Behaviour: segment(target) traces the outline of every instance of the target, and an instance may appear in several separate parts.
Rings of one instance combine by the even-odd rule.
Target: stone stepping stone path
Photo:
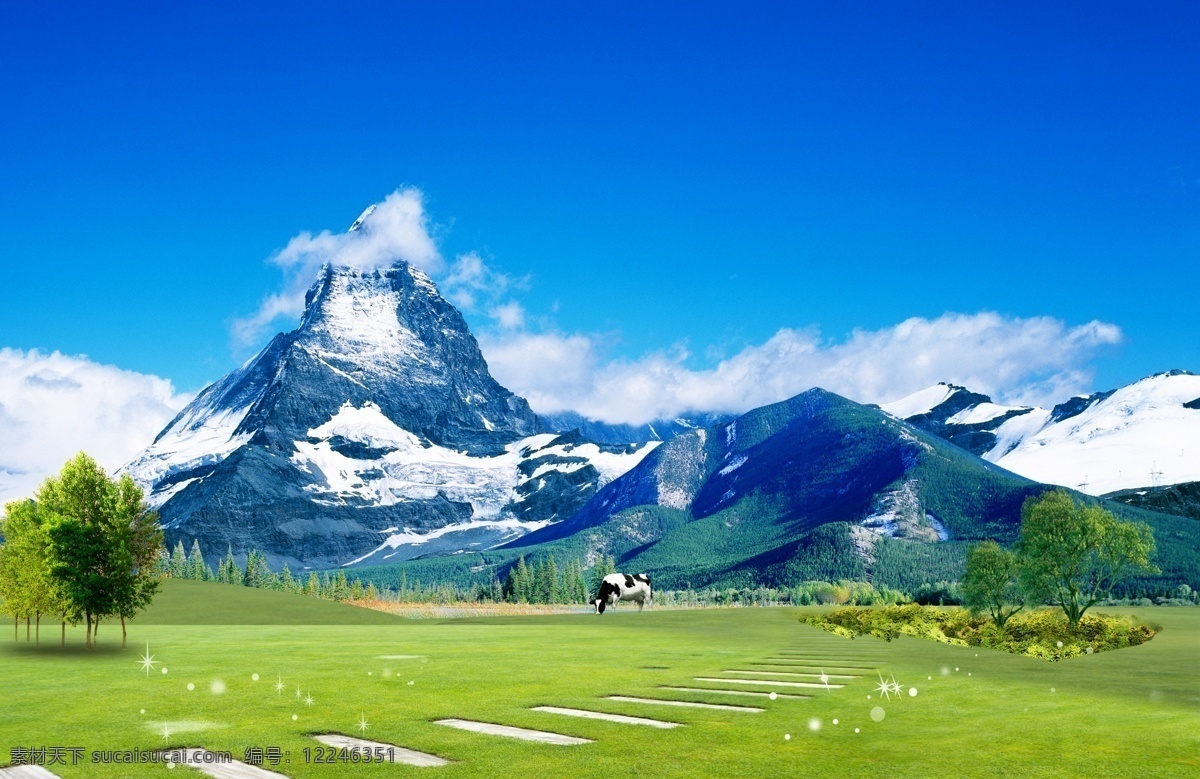
[[[60,779],[57,775],[52,773],[41,766],[28,765],[26,766],[15,766],[7,768],[0,768],[0,779]]]
[[[204,748],[168,749],[164,754],[185,756],[185,762],[176,763],[175,766],[190,768],[217,779],[290,779],[285,775],[234,760],[227,762],[215,762],[216,756]]]
[[[767,665],[789,667],[812,667],[824,669],[836,668],[841,670],[858,671],[872,671],[878,668],[878,664],[867,664],[848,662],[840,660],[827,660],[820,659],[791,662],[783,661],[772,661],[768,663],[753,663],[757,665]]]
[[[826,673],[793,672],[777,671],[755,670],[732,670],[723,670],[722,673],[740,675],[779,676],[791,677],[814,678],[820,679],[823,677],[830,679],[858,679],[863,677],[859,675],[850,675]]]
[[[593,743],[591,739],[581,738],[550,732],[469,720],[452,718],[448,719],[436,720],[433,723],[458,729],[485,734],[558,745],[573,745]]]
[[[373,756],[383,756],[382,762],[401,763],[418,767],[436,767],[448,765],[450,761],[437,756],[386,743],[371,741],[340,734],[323,734],[312,736],[316,741],[334,748],[368,752]]]
[[[707,693],[711,694],[741,696],[762,697],[770,698],[772,693],[768,692],[726,689],[673,686],[661,686],[660,689],[688,692]],[[791,693],[774,693],[777,698],[804,699],[812,699],[810,695]]]
[[[818,682],[805,682],[761,679],[731,678],[703,677],[694,677],[694,681],[711,682],[726,684],[760,685],[769,686],[781,686],[814,689],[841,689],[846,685],[840,684],[826,684]]]
[[[549,706],[536,706],[531,709],[537,711],[589,719],[595,719],[624,724],[633,724],[666,729],[680,727],[680,723],[587,710]]]
[[[713,710],[732,711],[747,713],[760,713],[766,710],[762,708],[736,705],[714,704],[675,700],[625,696],[604,696],[609,700],[633,703],[707,709]]]

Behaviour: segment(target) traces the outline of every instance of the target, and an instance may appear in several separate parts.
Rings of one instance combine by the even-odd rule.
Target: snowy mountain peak
[[[354,232],[358,230],[364,222],[377,208],[377,204],[370,204],[350,226],[347,232]]]
[[[1050,410],[1026,407],[1005,407],[966,390],[948,392],[949,385],[938,385],[881,407],[886,410],[1014,472],[1035,480],[1066,486],[1096,495],[1127,489],[1200,481],[1200,375],[1177,369],[1152,375],[1119,389],[1072,397]]]

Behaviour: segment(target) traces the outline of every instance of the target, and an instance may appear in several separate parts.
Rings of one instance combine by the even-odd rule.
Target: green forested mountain
[[[784,402],[756,409],[730,422],[683,433],[657,448],[632,470],[603,489],[576,515],[489,552],[407,563],[405,575],[428,581],[447,579],[461,583],[501,574],[520,555],[531,558],[552,554],[560,560],[613,555],[621,570],[651,573],[658,587],[789,586],[806,580],[866,579],[877,585],[912,590],[925,583],[959,578],[967,545],[987,538],[1009,544],[1017,537],[1023,500],[1051,489],[1001,469],[944,440],[872,408],[816,388]],[[1200,584],[1200,522],[1109,504],[1117,513],[1152,524],[1158,541],[1161,578],[1135,581],[1135,589],[1165,590],[1180,583]],[[386,575],[376,569],[359,573],[364,577]]]

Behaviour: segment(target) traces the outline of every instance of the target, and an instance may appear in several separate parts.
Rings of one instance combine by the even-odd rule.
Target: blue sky
[[[889,3],[525,3],[503,8],[488,3],[367,3],[320,7],[294,3],[213,9],[148,3],[85,8],[8,2],[0,12],[0,244],[6,293],[0,311],[0,348],[54,351],[172,381],[176,391],[193,391],[239,364],[252,350],[234,342],[231,328],[284,282],[268,258],[301,231],[344,230],[362,208],[405,186],[417,187],[446,265],[470,251],[510,279],[529,334],[586,337],[598,369],[641,365],[654,354],[685,370],[705,372],[789,329],[820,348],[845,343],[854,329],[883,334],[909,318],[997,311],[1008,323],[1049,316],[1068,334],[1094,320],[1120,329],[1062,356],[1073,389],[1108,388],[1169,367],[1200,369],[1195,290],[1200,287],[1200,52],[1195,4]],[[1044,365],[1042,375],[995,378],[992,390],[1016,394],[1055,369]],[[505,338],[482,309],[466,313],[485,341]]]

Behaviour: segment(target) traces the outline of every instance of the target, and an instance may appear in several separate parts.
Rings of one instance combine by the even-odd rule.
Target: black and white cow
[[[621,601],[637,601],[640,611],[649,601],[652,606],[653,596],[650,577],[643,574],[634,575],[615,573],[606,576],[602,579],[597,597],[592,601],[598,613],[603,614],[607,605],[615,606]]]

